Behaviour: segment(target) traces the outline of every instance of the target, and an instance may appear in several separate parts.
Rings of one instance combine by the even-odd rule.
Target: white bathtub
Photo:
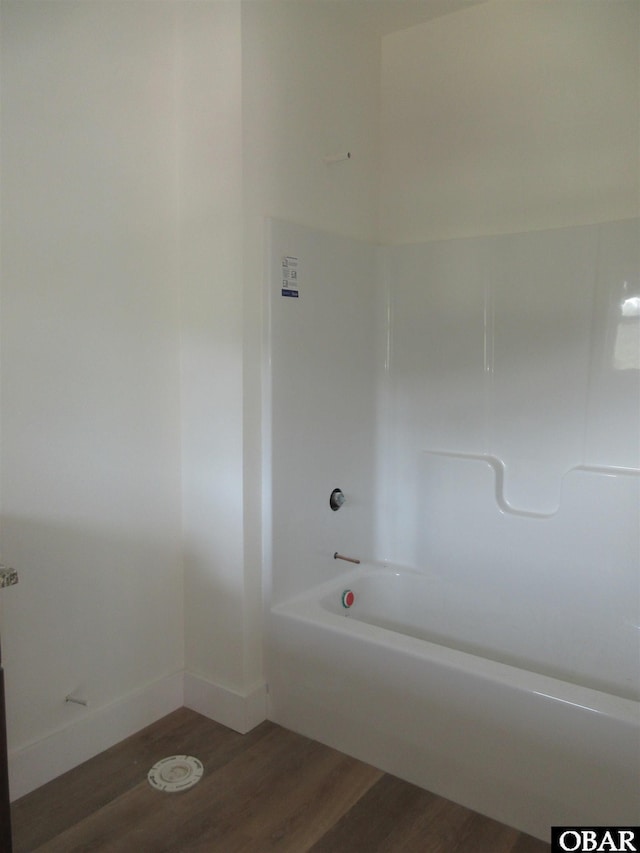
[[[518,626],[481,616],[483,605],[445,609],[446,599],[453,594],[436,576],[366,565],[310,592],[272,608],[269,616],[268,671],[271,719],[423,787],[547,841],[551,825],[637,825],[640,821],[640,706],[627,679],[619,696],[608,687],[608,673],[594,677],[579,671],[571,654],[548,654],[549,644],[543,641],[532,655],[530,644],[520,642]],[[346,610],[340,601],[345,588],[355,593],[354,605]],[[458,613],[457,626],[442,614]]]

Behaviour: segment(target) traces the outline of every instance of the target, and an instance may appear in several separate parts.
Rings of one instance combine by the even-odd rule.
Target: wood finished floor
[[[117,853],[265,853],[276,850],[288,853],[525,853],[549,853],[549,845],[443,799],[320,744],[266,721],[247,735],[238,734],[188,709],[181,709],[12,804],[14,853],[78,853],[88,851],[113,851]],[[197,786],[178,794],[167,794],[151,788],[146,779],[149,768],[162,757],[191,754],[203,761],[205,774]]]

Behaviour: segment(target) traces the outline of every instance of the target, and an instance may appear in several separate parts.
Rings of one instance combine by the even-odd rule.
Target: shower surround
[[[271,718],[544,838],[550,824],[608,822],[637,823],[638,716],[639,497],[638,452],[640,294],[637,219],[574,228],[381,248],[279,222],[270,222],[270,311],[268,404],[272,415],[267,444],[271,478],[266,529],[271,532],[268,663]],[[384,626],[366,640],[295,615],[294,599],[338,576],[342,568],[332,559],[335,551],[425,574],[436,572],[444,581],[433,594],[429,630],[457,622],[461,633],[446,640],[465,660],[449,672],[457,687],[441,693],[448,677],[439,669],[417,667],[425,649],[398,651],[397,633]],[[503,764],[485,761],[493,742],[488,711],[500,699],[485,679],[490,664],[512,673],[518,686],[517,713],[500,717],[499,740],[508,747]],[[460,784],[461,756],[438,746],[438,719],[465,719],[458,736],[472,745],[464,773],[474,784]],[[286,256],[297,257],[302,284],[295,300],[282,295],[281,263]],[[392,749],[398,726],[392,707],[408,709],[406,751]],[[563,750],[552,731],[561,716],[574,735]],[[339,512],[330,511],[329,495],[338,486],[347,498]],[[311,683],[319,714],[310,713],[303,685]],[[525,778],[536,761],[535,792]],[[539,690],[538,678],[547,679],[559,689]],[[543,740],[557,744],[539,756]],[[447,707],[433,707],[433,690]],[[434,639],[410,640],[434,648]],[[437,771],[427,766],[438,750]],[[403,764],[402,754],[423,757]],[[592,719],[606,726],[594,734]]]

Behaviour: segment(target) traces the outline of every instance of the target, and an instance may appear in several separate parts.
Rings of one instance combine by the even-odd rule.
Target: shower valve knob
[[[332,491],[330,498],[330,506],[333,511],[337,511],[345,502],[345,497],[341,489],[337,488]]]

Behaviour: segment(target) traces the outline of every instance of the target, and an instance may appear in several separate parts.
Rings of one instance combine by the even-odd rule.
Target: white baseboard
[[[185,706],[240,733],[244,734],[266,719],[266,684],[262,683],[241,694],[184,671],[180,671],[150,684],[107,706],[93,710],[89,708],[84,716],[73,723],[31,744],[9,753],[9,769],[11,800],[15,800],[89,759],[179,708]]]
[[[89,708],[84,717],[36,742],[9,754],[9,768],[11,799],[15,800],[133,734],[173,711],[183,706],[184,686],[184,672],[180,671],[150,684],[106,706],[93,711]]]
[[[189,672],[184,673],[184,705],[193,710],[242,734],[246,733],[262,722],[267,718],[266,701],[266,684],[262,682],[244,693],[239,693],[206,680]]]

